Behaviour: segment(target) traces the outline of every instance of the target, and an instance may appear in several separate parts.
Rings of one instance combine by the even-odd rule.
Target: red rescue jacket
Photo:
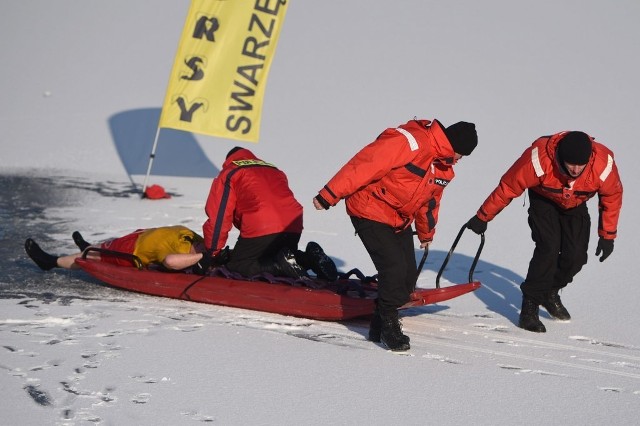
[[[561,132],[554,135],[541,137],[532,144],[502,177],[498,185],[481,206],[477,213],[478,217],[486,221],[490,221],[515,198],[521,195],[525,189],[529,188],[538,194],[549,199],[563,209],[573,208],[585,202],[598,193],[599,199],[599,212],[598,235],[606,239],[616,238],[618,220],[622,203],[623,189],[613,154],[608,148],[592,139],[592,154],[583,172],[575,179],[564,172],[556,157],[558,142],[568,132]]]
[[[346,208],[349,215],[368,219],[387,224],[399,230],[405,229],[415,220],[419,241],[430,241],[433,237],[438,218],[441,197],[445,188],[455,176],[453,169],[455,153],[444,133],[443,126],[436,120],[412,120],[396,128],[386,129],[376,140],[365,147],[343,166],[318,194],[332,206],[336,205],[342,198],[346,198]]]
[[[285,232],[301,233],[303,228],[303,208],[297,200],[289,187],[286,175],[274,166],[259,159],[248,149],[240,149],[227,158],[219,175],[213,180],[205,208],[208,218],[203,227],[203,233],[206,249],[215,253],[225,246],[232,225],[239,229],[241,238],[250,238]]]

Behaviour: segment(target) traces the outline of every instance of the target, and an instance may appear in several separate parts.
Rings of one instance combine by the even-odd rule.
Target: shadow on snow
[[[517,325],[522,296],[520,289],[520,285],[525,278],[509,269],[493,263],[485,262],[480,257],[473,273],[473,281],[481,281],[482,287],[470,294],[460,297],[469,297],[474,296],[483,301],[487,309],[508,319],[513,323]],[[474,258],[463,254],[453,253],[440,279],[440,286],[445,287],[449,285],[465,283],[469,282],[469,271]],[[432,250],[425,264],[421,275],[427,274],[427,270],[432,272],[428,275],[434,275],[433,282],[425,282],[424,278],[418,281],[418,286],[428,288],[435,287],[436,276],[448,253],[444,251]],[[418,251],[418,263],[423,251]]]
[[[161,110],[160,108],[147,108],[120,112],[110,117],[108,121],[114,143],[123,165],[130,179],[132,175],[146,175],[150,157],[153,147]],[[155,155],[150,175],[169,176],[213,178],[220,172],[208,158],[197,141],[191,133],[178,130],[163,128],[159,133]]]

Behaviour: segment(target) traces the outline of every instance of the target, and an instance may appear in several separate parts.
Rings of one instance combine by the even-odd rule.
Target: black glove
[[[200,275],[207,275],[209,271],[212,267],[221,266],[229,262],[231,255],[230,249],[227,245],[226,247],[222,249],[214,257],[208,252],[204,252],[202,258],[192,267],[193,273]]]
[[[214,266],[220,266],[224,265],[229,262],[229,261],[231,257],[231,252],[228,245],[225,248],[221,249],[219,253],[215,256],[213,257],[212,264]]]
[[[486,231],[487,227],[487,222],[482,220],[476,215],[477,216],[473,216],[466,224],[466,227],[473,231],[475,233],[479,235],[484,233]]]
[[[213,262],[213,258],[210,253],[204,252],[202,257],[192,268],[193,273],[200,275],[207,275],[208,272]]]
[[[607,258],[608,258],[613,251],[614,247],[614,240],[609,239],[605,239],[600,237],[598,242],[597,249],[595,255],[598,256],[602,253],[602,255],[600,258],[600,262],[603,262]]]

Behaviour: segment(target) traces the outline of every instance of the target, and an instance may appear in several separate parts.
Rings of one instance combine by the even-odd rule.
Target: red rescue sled
[[[146,294],[211,304],[227,306],[321,320],[342,320],[371,315],[374,310],[374,301],[377,296],[376,283],[365,280],[344,278],[335,283],[328,283],[320,281],[310,281],[312,286],[232,279],[222,276],[202,276],[180,272],[167,272],[120,266],[87,258],[87,252],[98,251],[105,254],[128,256],[121,253],[108,252],[95,248],[88,248],[76,262],[83,270],[95,278],[113,287]],[[451,299],[476,290],[481,286],[480,282],[472,280],[472,275],[484,242],[484,236],[469,273],[469,282],[440,288],[439,279],[465,227],[463,227],[442,266],[436,281],[436,288],[429,289],[417,288],[411,295],[410,301],[401,308],[407,308],[437,303]],[[426,249],[418,271],[419,274],[427,255]]]

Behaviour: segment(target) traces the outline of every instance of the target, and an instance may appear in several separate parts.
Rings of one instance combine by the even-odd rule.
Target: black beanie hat
[[[465,156],[470,155],[477,145],[478,141],[477,133],[474,124],[466,122],[460,121],[446,128],[444,132],[455,152]]]
[[[559,142],[558,147],[558,155],[560,160],[567,163],[575,165],[583,165],[588,163],[592,152],[592,145],[590,137],[585,133],[577,131],[568,132]]]

